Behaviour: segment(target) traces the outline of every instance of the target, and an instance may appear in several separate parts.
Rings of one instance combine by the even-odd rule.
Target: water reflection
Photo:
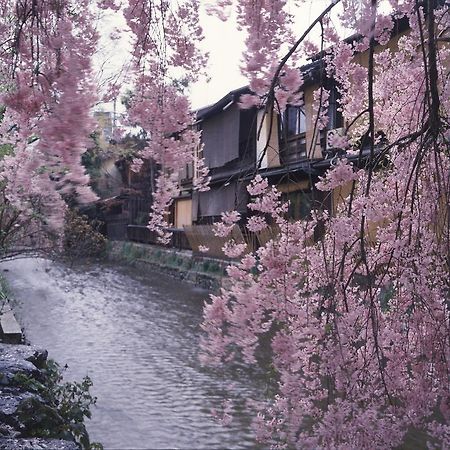
[[[9,262],[2,265],[16,299],[16,312],[30,342],[48,349],[51,357],[69,366],[66,374],[68,379],[81,379],[87,372],[94,381],[93,392],[99,399],[88,427],[92,439],[100,441],[109,449],[145,449],[178,448],[186,449],[237,448],[254,448],[255,443],[249,428],[249,418],[244,414],[238,412],[230,428],[224,428],[211,419],[210,410],[219,406],[224,399],[225,389],[231,380],[201,368],[198,362],[198,343],[202,304],[208,293],[159,274],[138,275],[117,267],[97,265],[69,268],[57,263],[39,259],[26,259]],[[230,375],[233,379],[233,395],[240,398],[255,398],[262,392],[262,386],[244,370]]]

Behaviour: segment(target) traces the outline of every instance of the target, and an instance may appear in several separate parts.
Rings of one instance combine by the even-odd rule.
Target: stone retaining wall
[[[107,258],[113,261],[129,264],[138,269],[144,271],[150,269],[153,271],[159,271],[174,277],[194,284],[198,286],[212,291],[216,291],[227,282],[226,271],[226,267],[231,263],[228,261],[205,257],[193,256],[192,252],[188,250],[180,250],[165,248],[160,246],[144,244],[132,242],[114,241],[110,241],[108,245]]]
[[[40,420],[32,414],[37,414],[36,405],[44,410],[49,407],[39,394],[30,389],[31,383],[45,383],[45,377],[43,371],[47,362],[47,351],[31,346],[0,343],[0,448],[9,450],[34,449],[63,450],[75,450],[79,449],[78,445],[72,441],[57,439],[37,438],[30,435],[29,422]],[[23,380],[29,380],[28,384],[23,383]],[[59,419],[56,418],[55,425]]]

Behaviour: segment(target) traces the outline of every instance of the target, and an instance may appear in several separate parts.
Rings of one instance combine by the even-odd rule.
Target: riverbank
[[[0,297],[2,304],[0,314],[0,448],[7,450],[36,449],[59,450],[76,450],[102,447],[95,444],[91,445],[84,423],[84,417],[90,417],[89,406],[95,403],[95,399],[89,394],[89,389],[92,384],[87,377],[80,383],[63,383],[60,368],[54,361],[48,359],[48,351],[33,346],[23,344],[23,333],[16,320],[9,301],[8,290],[4,279],[0,277]]]
[[[75,450],[79,449],[76,442],[63,439],[61,435],[68,432],[64,419],[57,410],[44,400],[50,395],[51,387],[49,386],[47,352],[32,346],[0,343],[0,448],[13,450],[45,448],[51,450]],[[40,435],[46,437],[35,437]]]
[[[149,270],[163,273],[183,281],[191,283],[199,287],[212,291],[217,291],[227,282],[226,267],[231,263],[225,260],[215,259],[206,257],[194,256],[191,251],[170,248],[127,241],[109,241],[107,251],[107,259],[114,262],[123,263],[130,265],[142,272]]]

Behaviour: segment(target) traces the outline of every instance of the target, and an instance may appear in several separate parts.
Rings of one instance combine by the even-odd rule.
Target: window
[[[333,85],[331,89],[330,88],[329,106],[328,110],[329,124],[328,128],[331,129],[340,128],[344,126],[343,116],[340,110],[340,95],[336,85]]]
[[[303,107],[289,105],[284,112],[280,122],[281,123],[280,132],[280,157],[282,164],[293,162],[302,158],[306,157],[306,115]]]
[[[283,201],[289,201],[289,205],[287,215],[289,220],[307,220],[311,219],[313,210],[324,211],[331,211],[331,196],[329,192],[323,192],[313,188],[314,193],[309,189],[303,189],[290,192],[284,192],[281,197]],[[323,238],[325,231],[324,222],[319,219],[314,229],[314,242],[317,242]]]
[[[299,135],[306,132],[306,116],[303,108],[299,107],[292,106],[288,106],[285,112],[285,117],[286,135],[288,138]]]

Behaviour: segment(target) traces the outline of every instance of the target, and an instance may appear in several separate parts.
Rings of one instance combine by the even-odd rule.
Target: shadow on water
[[[210,412],[212,408],[219,408],[227,395],[230,381],[233,385],[231,395],[241,399],[257,399],[264,390],[264,382],[242,368],[225,377],[201,367],[198,361],[198,344],[203,303],[207,296],[207,292],[157,273],[140,274],[128,268],[99,264],[71,267],[41,259],[24,259],[5,263],[1,266],[15,296],[17,315],[31,343],[48,349],[50,356],[62,365],[67,364],[66,379],[81,379],[87,372],[94,382],[93,394],[99,398],[88,426],[92,440],[102,442],[107,449],[153,449],[170,448],[193,449],[232,448],[255,448],[249,417],[239,409],[229,427],[223,427],[214,421]]]

